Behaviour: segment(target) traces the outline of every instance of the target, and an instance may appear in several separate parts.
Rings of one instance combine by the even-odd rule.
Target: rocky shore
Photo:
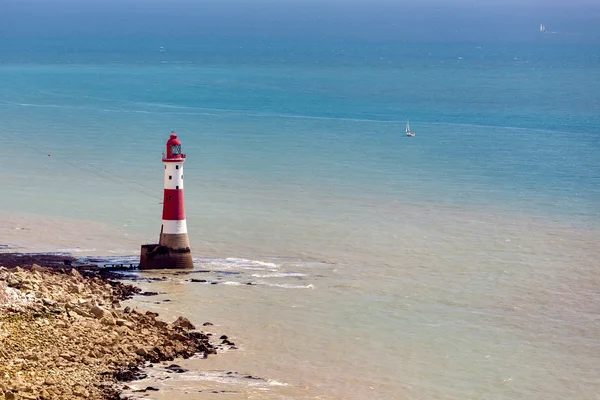
[[[196,330],[190,321],[182,317],[170,323],[158,319],[156,313],[121,307],[120,302],[139,291],[136,287],[107,279],[90,273],[82,273],[68,265],[44,267],[35,264],[29,267],[0,268],[0,399],[118,399],[127,382],[140,376],[138,367],[147,362],[157,362],[200,354],[206,355],[216,353],[215,347],[209,341],[209,335]]]

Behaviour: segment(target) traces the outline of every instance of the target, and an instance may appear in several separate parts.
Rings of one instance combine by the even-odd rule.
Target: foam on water
[[[275,263],[249,259],[230,257],[221,259],[194,258],[195,265],[201,268],[206,267],[214,267],[222,269],[241,270],[254,270],[258,271],[271,270],[275,270],[279,267]]]
[[[67,253],[92,253],[96,251],[96,249],[94,248],[90,249],[80,248],[68,248],[64,249],[57,249],[58,252]]]
[[[308,275],[302,273],[288,272],[290,273],[282,272],[278,272],[280,273],[260,274],[254,274],[250,275],[253,277],[262,278],[275,278],[294,277],[304,277]]]
[[[278,283],[260,282],[260,281],[255,284],[260,285],[262,285],[270,287],[275,287],[287,289],[314,289],[314,285],[310,284],[306,285],[298,285],[292,284]]]
[[[226,282],[222,282],[222,284],[232,286],[239,286],[243,285],[242,283],[233,281],[224,281]]]

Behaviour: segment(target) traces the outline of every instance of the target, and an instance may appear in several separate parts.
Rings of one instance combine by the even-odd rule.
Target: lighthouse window
[[[179,167],[180,166],[176,165],[176,169],[179,169]]]
[[[172,145],[171,148],[171,154],[175,155],[180,154],[181,154],[181,145]]]
[[[181,178],[183,181],[183,175],[182,173]]]
[[[172,176],[170,174],[169,176],[169,180],[172,180]]]
[[[179,186],[176,186],[176,189],[179,189]]]

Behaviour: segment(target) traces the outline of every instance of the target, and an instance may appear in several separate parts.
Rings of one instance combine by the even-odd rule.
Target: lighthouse
[[[193,268],[193,264],[187,230],[184,202],[184,180],[183,165],[187,157],[182,151],[181,142],[176,133],[172,132],[166,144],[166,150],[163,154],[162,161],[164,165],[164,190],[162,220],[159,243],[142,245],[140,259],[140,269],[189,268]]]

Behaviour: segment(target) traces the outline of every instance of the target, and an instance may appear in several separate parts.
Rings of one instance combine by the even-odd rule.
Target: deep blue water
[[[0,54],[0,113],[3,123],[0,132],[10,149],[2,167],[10,171],[16,150],[26,145],[40,154],[50,153],[79,167],[79,174],[117,173],[119,164],[145,175],[171,128],[181,132],[187,152],[197,154],[185,166],[216,182],[253,181],[275,188],[283,181],[310,190],[422,202],[503,207],[555,217],[577,218],[597,222],[600,199],[600,56],[597,47],[586,43],[565,44],[543,35],[535,43],[457,44],[343,44],[325,45],[228,41],[198,43],[188,40],[36,40],[12,39]],[[413,140],[403,137],[404,123],[409,117],[418,135]],[[143,177],[143,181],[160,188],[160,176]],[[28,172],[34,174],[39,165],[27,165]]]

